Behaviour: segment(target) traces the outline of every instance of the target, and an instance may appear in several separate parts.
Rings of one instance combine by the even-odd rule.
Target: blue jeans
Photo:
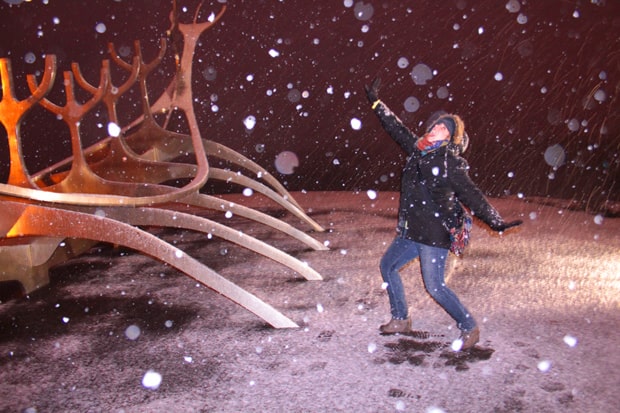
[[[437,303],[455,320],[459,329],[469,331],[477,325],[475,321],[453,291],[446,286],[444,278],[445,266],[449,250],[426,245],[398,236],[392,243],[383,256],[380,263],[380,269],[383,279],[387,284],[387,288],[391,309],[392,317],[396,319],[405,319],[409,316],[403,284],[398,270],[413,259],[420,258],[420,266],[423,279],[426,290]]]

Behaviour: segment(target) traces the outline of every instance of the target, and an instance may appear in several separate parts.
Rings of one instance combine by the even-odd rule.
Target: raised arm
[[[389,108],[384,102],[379,99],[378,92],[380,85],[380,79],[376,78],[371,85],[365,87],[367,96],[373,110],[378,117],[385,131],[390,135],[392,139],[400,145],[407,154],[411,154],[415,150],[418,137],[410,130],[403,123]]]

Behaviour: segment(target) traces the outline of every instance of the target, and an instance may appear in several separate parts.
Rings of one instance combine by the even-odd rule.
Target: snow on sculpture
[[[18,280],[28,292],[47,283],[49,268],[82,253],[96,241],[126,246],[163,261],[256,314],[275,328],[298,327],[294,322],[266,303],[177,248],[141,228],[153,226],[187,229],[216,236],[261,254],[294,270],[309,280],[322,280],[320,274],[292,256],[253,237],[214,221],[185,212],[189,207],[231,212],[283,232],[316,250],[327,250],[322,243],[285,222],[255,210],[199,192],[208,180],[221,180],[242,185],[266,196],[305,222],[315,231],[324,231],[321,226],[308,217],[282,185],[265,170],[244,156],[221,144],[202,137],[195,117],[191,85],[193,55],[198,38],[222,17],[227,6],[206,22],[197,23],[198,10],[191,24],[179,24],[174,0],[168,37],[183,41],[182,52],[175,55],[176,73],[168,88],[152,106],[149,102],[147,76],[160,64],[167,50],[167,40],[162,37],[158,56],[148,63],[143,60],[140,43],[135,41],[135,55],[130,63],[123,61],[110,43],[109,49],[112,62],[124,69],[129,74],[122,85],[113,85],[109,59],[102,62],[98,86],[88,84],[76,62],[63,74],[66,100],[64,107],[46,98],[54,84],[58,72],[54,55],[46,55],[44,72],[40,82],[31,74],[26,79],[32,95],[22,101],[16,100],[10,59],[0,58],[2,97],[0,104],[0,121],[7,132],[11,166],[7,183],[0,183],[0,207],[4,212],[0,217],[0,280]],[[20,132],[20,123],[35,105],[40,105],[64,121],[70,132],[72,156],[35,174],[27,172]],[[136,121],[89,147],[83,148],[80,125],[85,115],[98,104],[105,105],[112,130],[119,128],[116,103],[136,82],[139,86],[143,113]],[[178,111],[184,115],[189,129],[189,134],[178,133],[158,124],[152,114]],[[209,156],[220,158],[261,177],[262,183],[240,173],[209,167]],[[76,83],[92,96],[84,104],[76,100]],[[195,161],[175,161],[180,153],[193,153]],[[172,186],[165,183],[177,179],[188,181],[182,186]]]

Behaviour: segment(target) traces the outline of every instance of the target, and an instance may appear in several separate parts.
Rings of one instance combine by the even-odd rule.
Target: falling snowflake
[[[148,370],[143,377],[142,381],[142,385],[146,388],[153,390],[157,390],[162,382],[162,378],[161,374],[158,373],[153,370]]]

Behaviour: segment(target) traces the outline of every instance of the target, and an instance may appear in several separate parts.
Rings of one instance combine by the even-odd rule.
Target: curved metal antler
[[[102,61],[102,66],[107,79],[103,93],[102,99],[108,111],[108,117],[110,121],[119,124],[116,108],[116,105],[121,96],[129,90],[138,79],[140,68],[138,56],[133,58],[133,63],[130,68],[130,74],[123,84],[116,86],[112,83],[110,65],[110,61],[106,59]],[[73,62],[71,68],[76,81],[80,87],[93,95],[97,93],[98,87],[92,85],[85,79],[80,70],[78,63]]]
[[[99,103],[102,99],[108,78],[105,72],[105,68],[102,68],[100,74],[100,84],[96,91],[89,100],[82,104],[76,100],[74,78],[72,72],[64,71],[64,78],[66,101],[64,106],[57,105],[46,98],[41,99],[39,103],[46,109],[61,118],[66,124],[70,132],[73,161],[70,172],[61,182],[45,189],[62,192],[80,192],[84,193],[93,192],[95,186],[99,184],[99,179],[90,169],[83,153],[82,142],[80,132],[80,123],[83,117]],[[37,81],[33,75],[27,75],[28,87],[33,91],[37,89]]]
[[[147,77],[154,69],[160,65],[165,55],[167,48],[167,43],[166,39],[162,37],[160,40],[160,45],[158,55],[151,61],[146,63],[143,58],[142,50],[140,41],[137,39],[134,43],[135,56],[134,57],[134,63],[137,62],[138,68],[137,79],[139,83],[141,91],[141,96],[144,114],[145,117],[151,117],[151,112],[146,81]],[[113,43],[108,43],[108,49],[112,60],[119,66],[125,70],[131,72],[133,71],[134,66],[124,61],[117,52]]]
[[[212,235],[241,246],[289,267],[309,280],[322,280],[321,275],[312,268],[286,253],[249,235],[209,219],[174,210],[148,207],[129,208],[120,207],[96,208],[96,210],[108,218],[134,226],[158,226],[181,229],[186,229]],[[96,211],[92,208],[83,211],[94,215]]]
[[[18,101],[15,96],[12,71],[10,60],[5,58],[0,59],[0,73],[2,84],[2,99],[0,102],[0,121],[4,126],[7,132],[10,157],[10,169],[9,173],[8,184],[23,187],[32,188],[36,188],[36,186],[28,174],[22,152],[22,143],[19,129],[22,120],[25,114],[51,90],[56,74],[56,59],[55,55],[47,55],[45,59],[45,69],[42,81],[38,86],[31,91],[32,95],[24,100]]]
[[[87,205],[142,205],[169,202],[196,191],[204,184],[199,182],[180,188],[141,183],[131,183],[105,180],[93,172],[86,160],[81,143],[80,130],[80,120],[103,98],[109,77],[109,66],[102,65],[100,76],[100,84],[95,95],[84,104],[78,103],[75,96],[75,86],[72,72],[65,72],[66,105],[62,106],[57,105],[46,99],[39,101],[43,107],[61,117],[70,129],[73,155],[71,167],[68,174],[58,183],[45,187],[45,191],[36,192],[12,187],[7,191],[10,195],[51,202],[63,202],[68,204]],[[27,78],[29,87],[34,91],[37,87],[36,78],[30,74]],[[59,196],[53,196],[50,192],[57,192]]]
[[[127,144],[123,132],[114,139],[109,140],[106,154],[103,159],[90,165],[91,169],[102,178],[115,181],[154,184],[159,184],[172,179],[183,179],[195,177],[197,169],[195,165],[182,163],[160,162],[144,159],[134,152]],[[141,56],[134,56],[132,65],[128,68],[124,65],[125,69],[130,69],[130,75],[124,83],[117,87],[112,83],[109,60],[105,59],[102,63],[108,79],[102,99],[107,108],[109,121],[119,124],[116,108],[116,104],[119,99],[138,79],[141,70],[152,70],[156,65],[149,69],[147,64],[143,66]],[[79,64],[73,63],[72,70],[79,85],[91,93],[96,93],[97,88],[86,81],[79,70]],[[140,84],[143,92],[144,89],[142,80]],[[139,45],[135,46],[139,51]]]
[[[194,22],[190,24],[177,23],[175,16],[171,15],[172,28],[168,32],[181,31],[184,40],[182,56],[177,69],[177,73],[170,86],[158,99],[151,109],[153,113],[170,109],[172,106],[184,109],[191,127],[198,129],[193,108],[193,100],[191,94],[192,61],[197,41],[202,33],[218,21],[223,15],[226,10],[225,4],[220,11],[212,20],[201,23],[196,23],[202,2],[194,16]],[[257,189],[265,187],[261,183],[244,180],[249,186],[256,189],[305,221],[315,230],[321,232],[325,230],[305,214],[296,201],[281,184],[266,171],[245,157],[220,144],[216,144],[204,139],[203,144],[206,154],[219,157],[263,176],[265,180],[276,191]],[[210,167],[209,178],[217,180],[221,179],[228,180],[230,176]],[[172,88],[172,93],[168,92]]]
[[[214,271],[182,251],[149,233],[138,228],[109,218],[78,212],[8,201],[2,201],[3,206],[15,212],[18,218],[12,220],[0,219],[0,235],[9,238],[33,236],[64,237],[87,239],[121,245],[140,251],[162,261],[179,270],[259,316],[276,328],[296,328],[297,324],[257,297],[224,278]]]

